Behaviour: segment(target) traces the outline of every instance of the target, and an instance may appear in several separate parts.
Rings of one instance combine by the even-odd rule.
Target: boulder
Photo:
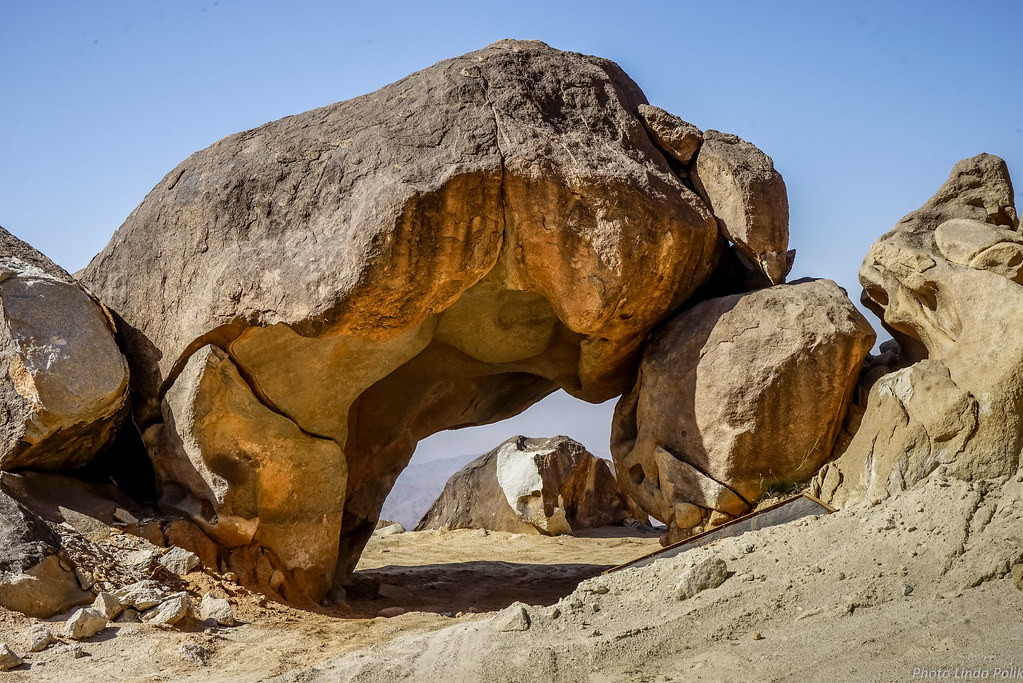
[[[87,465],[111,441],[127,413],[128,367],[114,339],[114,324],[109,312],[60,267],[0,227],[0,366],[6,370],[0,381],[0,469],[71,470]]]
[[[469,464],[451,477],[439,497],[417,526],[416,530],[448,528],[480,528],[489,530],[556,535],[581,529],[620,524],[636,512],[631,503],[620,491],[608,463],[589,453],[584,446],[565,436],[549,438],[530,438],[515,436]]]
[[[724,561],[716,557],[711,557],[683,571],[679,578],[675,594],[676,600],[684,600],[692,598],[703,591],[715,588],[724,583],[732,574]]]
[[[668,541],[675,541],[710,524],[743,514],[771,487],[809,480],[829,457],[864,358],[876,338],[874,332],[843,291],[831,280],[811,280],[705,301],[671,318],[652,338],[643,356],[637,383],[617,404],[612,427],[612,453],[621,487],[652,516],[669,525]]]
[[[783,282],[792,265],[787,251],[789,214],[786,188],[782,176],[774,169],[773,160],[753,145],[734,135],[708,130],[690,172],[694,187],[714,213],[723,233],[733,242],[742,254],[774,284]]]
[[[647,104],[641,104],[637,109],[637,114],[650,135],[651,139],[663,150],[683,164],[688,164],[703,142],[703,133],[699,128],[660,108]]]
[[[4,493],[0,492],[0,605],[35,618],[46,618],[69,609],[74,606],[91,602],[93,598],[92,594],[82,590],[62,547],[60,536],[49,527],[45,521]]]
[[[883,377],[873,384],[859,429],[840,458],[821,471],[814,483],[814,492],[837,507],[880,500],[918,483],[940,466],[944,475],[969,480],[1001,477],[1017,471],[1023,439],[1023,338],[1017,333],[1023,309],[1023,287],[1020,282],[1023,247],[1009,174],[1002,159],[984,154],[958,162],[943,187],[919,209],[903,218],[893,229],[873,244],[859,271],[864,304],[875,312],[898,342],[907,366]]]
[[[646,334],[708,279],[722,248],[714,215],[659,151],[635,111],[646,99],[633,81],[608,60],[555,50],[539,42],[502,41],[477,52],[440,63],[373,93],[235,134],[188,158],[158,184],[82,274],[82,280],[120,315],[119,337],[131,365],[135,414],[158,472],[162,506],[189,516],[225,550],[224,561],[246,582],[265,590],[269,577],[282,575],[285,595],[321,600],[330,585],[351,573],[397,473],[406,465],[418,440],[443,429],[492,422],[517,413],[559,387],[584,401],[603,402],[628,388]]]

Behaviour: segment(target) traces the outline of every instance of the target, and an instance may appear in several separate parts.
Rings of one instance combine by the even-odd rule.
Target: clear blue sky
[[[791,208],[791,244],[799,253],[793,275],[834,278],[857,299],[856,271],[871,242],[934,192],[957,160],[984,151],[1002,156],[1023,185],[1023,1],[747,2],[720,0],[657,2],[357,2],[233,0],[19,1],[0,5],[0,224],[72,271],[82,268],[159,179],[188,155],[227,135],[288,115],[368,92],[447,57],[474,50],[502,38],[539,39],[561,49],[600,55],[618,62],[644,90],[650,101],[697,125],[739,134],[770,154],[787,181]],[[575,435],[597,452],[606,452],[606,407],[582,411],[563,400],[547,412],[567,427],[553,430],[549,422],[502,426],[438,449],[487,450],[513,431],[560,431]]]

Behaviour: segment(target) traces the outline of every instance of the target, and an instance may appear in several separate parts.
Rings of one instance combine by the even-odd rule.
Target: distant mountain
[[[396,521],[407,529],[414,528],[442,491],[449,478],[467,464],[482,454],[476,453],[433,460],[428,462],[411,464],[401,472],[383,506],[380,515],[380,519]]]

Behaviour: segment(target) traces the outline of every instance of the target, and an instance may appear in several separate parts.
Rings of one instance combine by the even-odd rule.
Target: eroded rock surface
[[[108,312],[61,268],[22,241],[0,228],[0,366],[4,370],[0,383],[0,470],[26,469],[63,470],[76,469],[90,462],[111,440],[127,412],[128,367],[114,340],[113,324]]]
[[[434,529],[480,528],[498,531],[555,535],[581,529],[621,524],[623,520],[636,514],[634,504],[620,492],[609,464],[588,452],[581,444],[567,437],[535,438],[515,436],[469,464],[450,478],[441,494],[417,526],[417,530]]]
[[[917,363],[881,378],[873,386],[860,428],[842,457],[824,469],[814,484],[822,498],[841,506],[868,500],[879,500],[912,486],[940,467],[949,476],[970,480],[1003,476],[1017,471],[1023,438],[1023,338],[1019,333],[1019,320],[1023,310],[1023,287],[1020,282],[1023,248],[1011,182],[1003,160],[984,154],[957,163],[945,184],[922,208],[908,215],[872,246],[860,270],[864,304],[876,312],[901,346],[903,355]]]
[[[92,594],[82,590],[62,547],[61,538],[38,516],[4,493],[0,492],[0,606],[34,617],[46,618],[77,605],[92,602]]]
[[[446,428],[486,423],[512,416],[558,388],[593,403],[615,397],[631,384],[642,343],[651,329],[708,280],[724,245],[715,216],[693,188],[680,143],[696,134],[677,117],[638,113],[646,98],[632,80],[608,60],[558,51],[538,42],[502,41],[482,50],[440,63],[373,93],[232,135],[184,161],[148,195],[82,277],[123,320],[120,338],[130,361],[135,410],[159,475],[164,507],[185,512],[230,553],[222,560],[249,585],[319,600],[330,583],[346,579],[374,528],[381,504],[420,439]],[[776,230],[757,254],[785,250]]]
[[[753,145],[734,135],[708,130],[691,173],[694,186],[714,213],[725,235],[734,242],[739,251],[774,284],[783,282],[791,267],[787,250],[789,213],[786,188],[782,177],[775,169],[772,159]]]
[[[621,487],[652,516],[669,525],[668,542],[703,528],[742,514],[772,486],[807,480],[828,460],[863,359],[875,340],[874,332],[840,287],[830,280],[811,280],[703,302],[671,319],[655,334],[645,352],[636,386],[617,403],[612,431],[612,451]]]

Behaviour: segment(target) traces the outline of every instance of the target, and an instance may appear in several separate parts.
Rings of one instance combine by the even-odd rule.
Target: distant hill
[[[379,518],[399,522],[407,529],[414,528],[439,495],[447,481],[452,475],[481,454],[475,453],[438,459],[423,463],[412,463],[402,471],[384,504]]]

